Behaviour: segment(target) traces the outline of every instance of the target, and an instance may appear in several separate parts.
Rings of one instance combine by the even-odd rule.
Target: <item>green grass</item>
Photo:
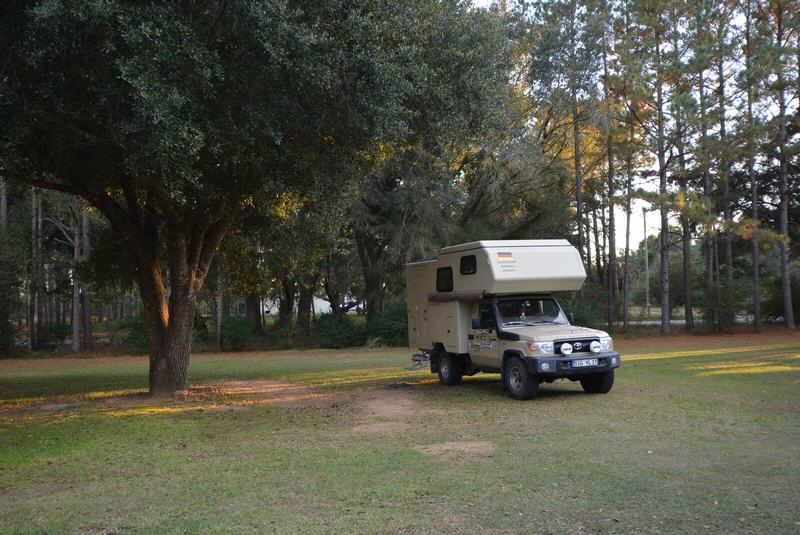
[[[544,385],[537,400],[516,403],[502,394],[495,376],[475,376],[459,387],[439,387],[428,373],[405,371],[409,350],[319,350],[197,356],[190,369],[194,386],[221,380],[277,380],[306,385],[330,397],[274,403],[257,395],[220,391],[187,400],[153,400],[128,394],[145,389],[146,358],[61,359],[0,361],[0,533],[305,533],[309,532],[518,533],[797,533],[800,522],[800,337],[734,337],[623,340],[618,348],[625,359],[613,391],[605,396],[584,395],[576,383]],[[423,447],[452,442],[479,449],[475,454],[452,451],[430,454]],[[410,388],[390,389],[388,383],[409,382]]]

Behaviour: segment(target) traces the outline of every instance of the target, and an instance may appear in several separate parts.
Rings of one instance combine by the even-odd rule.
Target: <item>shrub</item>
[[[145,321],[143,315],[137,315],[129,321],[129,332],[125,340],[128,351],[134,354],[146,354],[148,351],[148,337],[147,337]]]
[[[356,325],[348,315],[342,314],[323,314],[318,318],[317,323],[316,330],[321,346],[327,348],[341,348],[362,345],[364,341],[364,337],[363,328]]]
[[[399,297],[388,300],[384,305],[383,310],[376,314],[368,323],[366,329],[372,345],[382,344],[388,346],[398,346],[403,347],[408,344],[407,323],[407,307],[405,298]]]
[[[65,324],[63,325],[51,325],[42,327],[38,333],[39,338],[38,340],[40,345],[46,347],[57,347],[63,345],[66,339],[71,336],[71,327]]]
[[[252,342],[255,336],[252,326],[245,316],[230,316],[223,320],[221,327],[222,343],[223,348],[227,350],[238,351],[246,349]]]

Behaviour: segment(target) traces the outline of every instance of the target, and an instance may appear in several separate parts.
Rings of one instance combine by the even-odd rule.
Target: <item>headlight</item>
[[[599,339],[600,346],[600,350],[604,352],[614,351],[613,350],[613,341],[611,337],[605,337]]]
[[[570,355],[573,351],[573,349],[572,344],[564,342],[560,347],[560,350],[562,354],[566,355]]]
[[[528,342],[527,346],[530,351],[534,353],[551,354],[553,353],[553,342]]]
[[[601,349],[601,344],[600,342],[595,340],[596,341],[592,341],[590,345],[590,349],[592,353],[600,353]]]

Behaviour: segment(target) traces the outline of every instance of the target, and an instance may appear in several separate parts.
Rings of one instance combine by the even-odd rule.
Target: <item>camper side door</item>
[[[501,359],[499,357],[499,347],[497,335],[497,322],[493,303],[475,303],[472,308],[471,317],[471,327],[469,333],[469,353],[472,363],[478,367],[499,369]]]

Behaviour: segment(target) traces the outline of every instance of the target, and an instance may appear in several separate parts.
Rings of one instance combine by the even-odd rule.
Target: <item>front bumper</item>
[[[596,354],[586,354],[570,355],[569,357],[557,356],[545,356],[525,357],[524,360],[528,369],[529,373],[550,378],[569,377],[590,374],[614,369],[620,366],[621,362],[620,354],[616,352],[607,352]],[[598,361],[597,366],[590,366],[575,368],[572,367],[572,360],[593,359],[595,357]]]

